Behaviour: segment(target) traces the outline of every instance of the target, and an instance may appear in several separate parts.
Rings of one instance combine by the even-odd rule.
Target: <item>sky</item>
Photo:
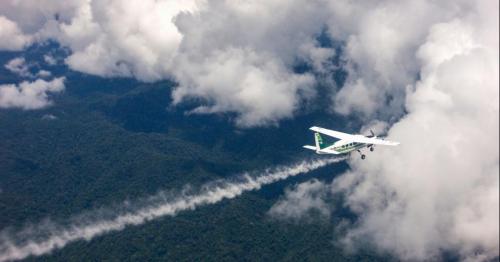
[[[303,103],[317,98],[319,84],[339,67],[331,61],[337,56],[342,57],[348,77],[342,87],[331,83],[328,95],[332,106],[324,110],[366,122],[363,130],[371,129],[388,134],[388,139],[401,142],[397,149],[378,148],[365,161],[350,159],[350,171],[328,185],[318,180],[292,187],[269,212],[278,216],[296,219],[312,208],[325,215],[330,208],[322,197],[327,192],[341,192],[346,195],[346,205],[361,217],[356,224],[348,225],[343,243],[349,249],[360,239],[367,239],[381,250],[390,252],[406,260],[434,259],[443,250],[457,251],[463,260],[482,261],[499,255],[499,39],[499,2],[494,0],[393,1],[261,0],[124,1],[112,0],[26,1],[5,0],[0,3],[0,50],[21,51],[33,44],[53,40],[72,51],[67,57],[45,57],[46,63],[63,63],[73,70],[103,77],[130,77],[147,83],[173,78],[178,84],[171,94],[175,105],[195,98],[205,102],[188,113],[200,114],[235,113],[234,126],[246,128],[276,125],[283,119],[292,119]],[[30,63],[21,56],[2,66],[19,75],[23,82],[0,85],[0,108],[39,109],[51,105],[50,95],[64,90],[64,79],[47,72],[30,72]],[[342,51],[321,44],[317,37],[323,33],[340,44]],[[310,64],[312,70],[297,73],[294,67],[302,62]],[[296,205],[305,207],[295,211]]]

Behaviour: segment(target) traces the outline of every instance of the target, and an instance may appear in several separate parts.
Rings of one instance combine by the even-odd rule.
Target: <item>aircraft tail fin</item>
[[[320,150],[326,147],[327,147],[327,145],[323,140],[320,134],[316,132],[314,135],[315,135],[315,139],[316,147],[317,150]]]

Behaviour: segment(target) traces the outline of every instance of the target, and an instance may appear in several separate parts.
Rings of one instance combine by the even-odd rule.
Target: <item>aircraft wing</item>
[[[310,128],[310,130],[329,136],[337,138],[343,140],[354,142],[369,144],[384,145],[395,146],[401,144],[398,142],[394,142],[375,138],[371,138],[360,135],[353,135],[337,131],[314,126]]]

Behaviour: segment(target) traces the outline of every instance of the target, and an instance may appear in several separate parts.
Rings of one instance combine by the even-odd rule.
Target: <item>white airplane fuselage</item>
[[[354,142],[344,140],[340,140],[338,141],[337,141],[333,144],[325,148],[316,150],[316,153],[321,154],[347,154],[353,151],[355,151],[366,147],[370,147],[374,145],[369,144]]]

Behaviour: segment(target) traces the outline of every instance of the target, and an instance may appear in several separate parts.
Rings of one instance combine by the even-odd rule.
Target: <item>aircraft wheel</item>
[[[361,155],[361,159],[363,160],[367,157],[364,155],[365,154]]]
[[[374,147],[372,147],[374,146],[370,147],[370,151],[373,152],[374,151]]]

